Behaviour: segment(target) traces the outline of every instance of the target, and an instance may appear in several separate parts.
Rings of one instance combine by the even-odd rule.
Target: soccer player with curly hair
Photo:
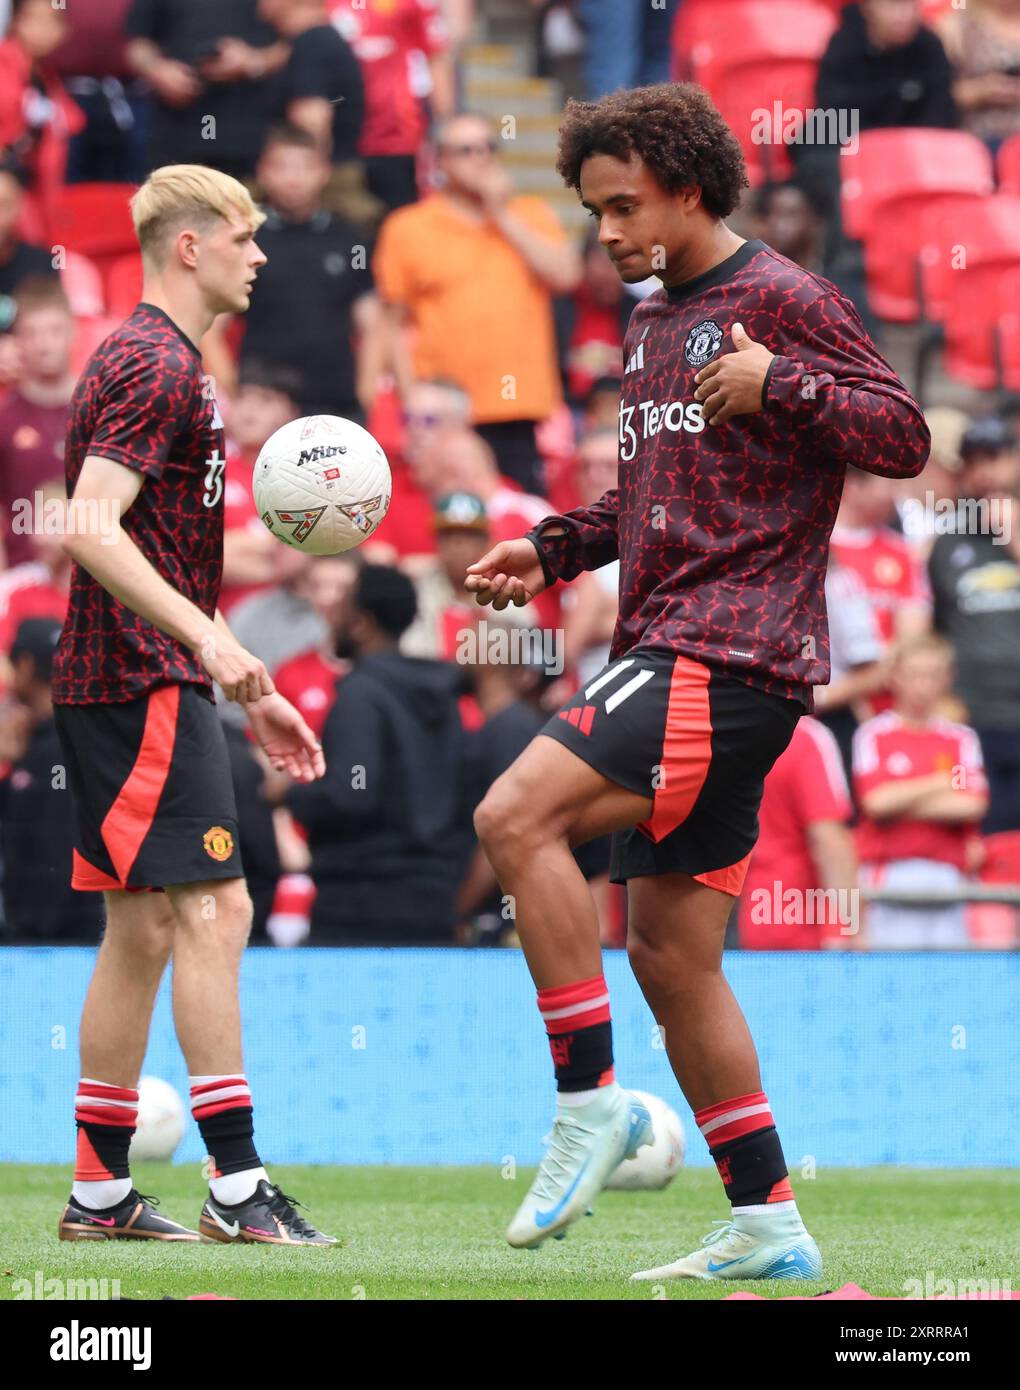
[[[570,850],[611,831],[613,880],[627,885],[629,960],[659,1026],[672,1068],[713,1154],[732,1214],[693,1254],[634,1278],[818,1278],[822,1260],[800,1217],[748,1025],[722,971],[723,935],[755,841],[763,781],[829,670],[824,584],[830,535],[847,465],[894,477],[915,476],[928,460],[929,436],[920,409],[871,343],[854,306],[831,284],[725,225],[747,183],[741,148],[703,90],[664,83],[567,106],[557,168],[599,225],[599,240],[627,284],[657,276],[662,286],[636,306],[627,329],[619,422],[619,483],[596,502],[543,520],[523,538],[496,546],[468,571],[479,604],[525,603],[550,584],[620,560],[620,611],[608,664],[555,715],[477,807],[476,829],[515,912],[553,1058],[559,1101],[548,1150],[507,1235],[512,1245],[530,1247],[566,1229],[591,1203],[615,1167],[649,1139],[648,1111],[615,1081],[609,1004],[591,895]]]

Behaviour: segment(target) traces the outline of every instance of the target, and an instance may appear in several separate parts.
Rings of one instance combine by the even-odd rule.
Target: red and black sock
[[[783,1152],[767,1098],[762,1091],[723,1101],[695,1112],[695,1120],[707,1142],[731,1204],[740,1207],[764,1205],[794,1200]]]
[[[192,1077],[190,1090],[192,1113],[214,1165],[213,1178],[260,1167],[261,1163],[253,1142],[253,1111],[250,1091],[245,1077],[239,1073],[234,1075]]]
[[[538,991],[538,1006],[547,1028],[558,1092],[578,1092],[610,1084],[615,1080],[609,995],[604,977],[600,976],[588,980]]]
[[[128,1156],[130,1143],[136,1127],[138,1104],[138,1090],[115,1086],[83,1077],[79,1082],[75,1104],[77,1142],[74,1182],[102,1182],[114,1179],[126,1179],[130,1176]]]

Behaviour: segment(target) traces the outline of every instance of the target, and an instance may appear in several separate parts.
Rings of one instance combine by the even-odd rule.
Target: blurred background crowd
[[[163,162],[209,163],[249,182],[269,215],[258,239],[269,257],[244,320],[219,322],[204,344],[228,439],[223,612],[324,741],[329,771],[318,785],[297,788],[258,760],[235,707],[222,707],[237,785],[243,854],[261,942],[513,944],[513,914],[472,834],[471,809],[557,706],[605,662],[616,615],[617,566],[606,566],[505,615],[477,608],[463,586],[465,568],[493,543],[614,487],[623,336],[632,306],[659,283],[623,287],[553,164],[562,101],[666,79],[700,81],[711,92],[746,149],[752,187],[730,225],[829,277],[853,297],[882,349],[922,400],[933,432],[932,458],[921,477],[900,483],[851,469],[834,535],[828,583],[833,674],[766,785],[759,845],[730,927],[731,944],[749,949],[1017,948],[1020,876],[1020,0],[861,0],[268,0],[0,0],[0,805],[3,906],[0,941],[96,941],[102,901],[66,887],[74,826],[51,715],[49,672],[66,602],[70,566],[45,503],[63,496],[62,445],[71,392],[88,354],[135,305],[142,281],[126,203],[133,184]],[[395,485],[390,513],[372,540],[351,555],[316,560],[274,542],[258,518],[250,488],[252,462],[274,429],[308,412],[360,420],[387,449]],[[576,852],[597,899],[606,945],[625,939],[624,893],[608,883],[608,843],[597,841]],[[761,118],[812,110],[851,114],[839,138],[762,137]]]

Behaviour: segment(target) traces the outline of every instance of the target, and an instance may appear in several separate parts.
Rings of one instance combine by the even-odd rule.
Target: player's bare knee
[[[500,778],[491,788],[475,811],[474,824],[477,836],[492,861],[518,858],[540,844],[548,841],[552,833],[538,807],[530,804],[513,781]]]
[[[655,933],[642,931],[640,924],[632,921],[628,924],[627,945],[628,956],[634,975],[647,995],[655,997],[667,989],[672,995],[682,988],[682,972],[677,971],[677,963],[674,951]]]
[[[238,952],[244,948],[251,931],[253,912],[251,899],[244,880],[237,878],[190,887],[178,895],[175,903],[180,930],[194,934],[207,944],[213,936],[222,943],[232,945]]]

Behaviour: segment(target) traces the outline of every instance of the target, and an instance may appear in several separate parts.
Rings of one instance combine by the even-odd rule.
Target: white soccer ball
[[[130,1144],[129,1161],[168,1161],[174,1154],[183,1136],[187,1122],[187,1113],[181,1097],[172,1085],[158,1077],[144,1075],[139,1082],[139,1099],[137,1127]]]
[[[333,555],[352,549],[372,535],[388,511],[392,489],[390,468],[384,451],[371,434],[356,423],[340,417],[321,415],[298,418],[277,430],[264,444],[253,470],[253,496],[261,518],[273,536],[296,549],[315,555]]]
[[[656,1096],[640,1091],[630,1092],[648,1108],[652,1120],[654,1137],[651,1144],[640,1148],[636,1156],[621,1162],[606,1184],[607,1188],[617,1190],[659,1190],[667,1187],[683,1164],[685,1152],[685,1135],[680,1117],[668,1104]]]

